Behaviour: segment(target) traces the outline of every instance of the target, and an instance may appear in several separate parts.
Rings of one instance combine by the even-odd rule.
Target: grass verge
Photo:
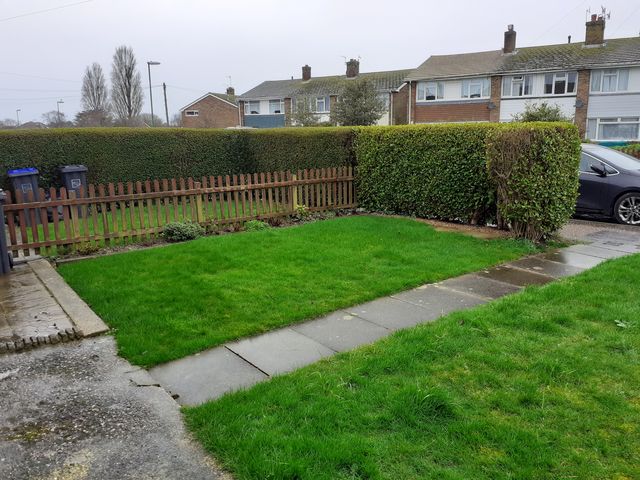
[[[234,339],[263,332],[428,282],[436,281],[518,257],[533,250],[530,244],[513,240],[481,240],[458,234],[437,232],[431,227],[409,219],[357,216],[311,223],[296,227],[205,238],[182,244],[97,258],[59,266],[62,276],[115,331],[120,354],[135,364],[149,366],[179,358]]]
[[[578,276],[513,295],[478,308],[449,315],[435,323],[400,332],[370,346],[338,356],[202,406],[184,409],[187,424],[208,451],[239,479],[569,479],[640,479],[640,255],[608,262]]]

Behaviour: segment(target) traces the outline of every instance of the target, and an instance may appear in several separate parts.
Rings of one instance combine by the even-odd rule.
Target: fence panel
[[[294,172],[265,172],[243,175],[204,177],[198,182],[192,178],[169,179],[101,185],[90,185],[78,193],[61,188],[30,192],[26,197],[19,190],[14,198],[8,192],[5,207],[8,247],[14,257],[58,253],[84,245],[98,247],[149,240],[161,235],[165,225],[173,221],[194,221],[210,229],[227,224],[241,223],[254,219],[291,216],[301,204],[311,211],[354,208],[356,204],[352,167],[327,169],[310,169]]]

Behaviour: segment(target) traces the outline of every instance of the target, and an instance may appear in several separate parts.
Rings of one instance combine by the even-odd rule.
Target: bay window
[[[552,73],[545,74],[544,89],[544,95],[558,95],[571,94],[576,92],[577,72],[558,72]]]
[[[247,115],[260,114],[260,102],[258,101],[246,101],[244,105],[244,113]]]
[[[279,99],[275,99],[277,100],[270,100],[269,103],[269,113],[272,114],[283,114],[284,112],[284,104],[283,100]]]

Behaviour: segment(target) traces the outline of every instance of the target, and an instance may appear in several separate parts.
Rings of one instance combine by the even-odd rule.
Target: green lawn
[[[608,262],[578,276],[514,295],[475,309],[450,315],[434,323],[400,332],[373,345],[320,362],[296,372],[196,408],[184,409],[187,423],[205,447],[239,479],[640,479],[640,255]]]
[[[311,223],[296,227],[204,238],[188,243],[97,258],[60,266],[60,272],[68,282],[115,331],[121,355],[136,364],[149,366],[179,358],[233,339],[263,332],[428,282],[432,282],[515,258],[533,250],[530,244],[512,240],[482,240],[459,234],[437,232],[431,227],[409,219],[357,216]]]

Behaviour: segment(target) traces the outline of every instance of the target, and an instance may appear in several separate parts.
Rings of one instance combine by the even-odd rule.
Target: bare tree
[[[7,118],[3,120],[0,120],[0,129],[11,129],[17,127],[17,121],[13,119],[9,118]]]
[[[68,127],[73,126],[73,122],[67,121],[65,113],[63,112],[59,112],[56,110],[52,110],[43,114],[42,115],[43,123],[52,128],[57,128]]]
[[[101,67],[98,63],[94,63],[87,67],[84,74],[81,93],[82,97],[81,102],[85,111],[101,111],[105,112],[109,110],[108,93],[105,77]]]
[[[182,127],[183,125],[183,119],[181,113],[176,113],[171,117],[171,121],[170,125],[176,127]]]
[[[118,123],[127,124],[135,119],[140,115],[143,105],[143,93],[140,73],[137,69],[137,62],[135,56],[131,47],[123,46],[117,48],[113,58],[111,77],[112,88],[111,93],[112,106],[119,121]]]

